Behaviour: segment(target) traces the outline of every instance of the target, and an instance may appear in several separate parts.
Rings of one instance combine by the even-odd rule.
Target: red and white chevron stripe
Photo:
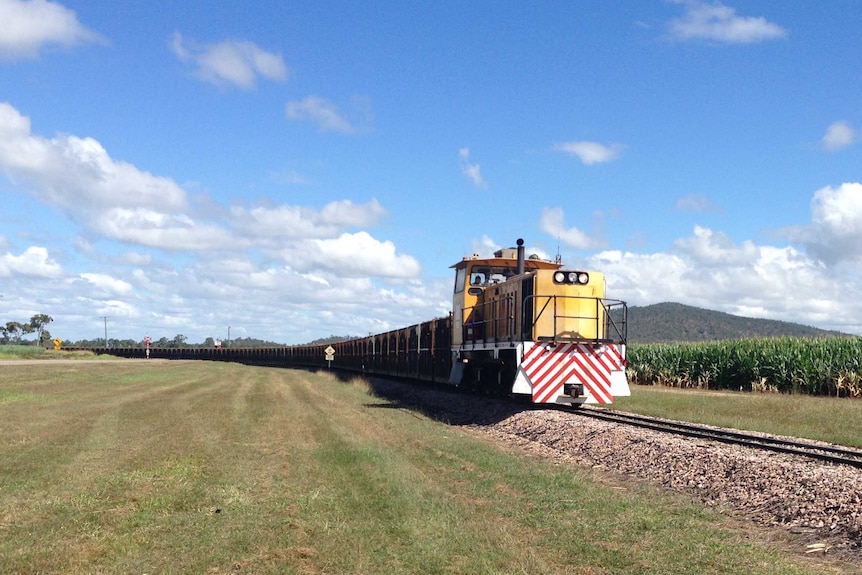
[[[620,346],[615,345],[601,344],[597,345],[577,343],[554,344],[550,343],[525,343],[524,355],[521,367],[532,385],[532,399],[534,403],[554,403],[560,394],[565,383],[583,383],[586,391],[599,403],[612,403],[610,371],[624,370],[625,362]]]

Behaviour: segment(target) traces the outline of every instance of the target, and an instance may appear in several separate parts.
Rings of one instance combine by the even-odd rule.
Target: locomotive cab
[[[613,395],[627,395],[629,391],[624,372],[626,306],[624,302],[605,299],[605,278],[599,273],[564,269],[560,263],[534,257],[524,258],[523,240],[518,239],[518,247],[496,251],[492,258],[469,257],[452,266],[456,270],[454,291],[451,341],[453,358],[450,382],[499,394],[530,394],[534,402],[577,403],[590,402],[609,403]],[[553,370],[554,375],[542,375]],[[595,378],[603,380],[596,385]]]
[[[455,286],[453,300],[453,346],[480,340],[498,340],[515,341],[520,323],[515,313],[515,297],[525,281],[532,282],[536,272],[541,269],[552,270],[558,267],[555,263],[533,258],[527,263],[517,257],[515,249],[496,251],[493,258],[480,258],[475,255],[452,266],[456,271]]]

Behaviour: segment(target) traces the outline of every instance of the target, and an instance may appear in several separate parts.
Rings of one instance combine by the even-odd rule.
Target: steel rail
[[[730,444],[739,445],[788,454],[802,456],[828,462],[862,468],[862,451],[833,445],[824,445],[796,440],[779,438],[711,427],[595,408],[582,407],[572,412],[579,415],[692,437],[712,440]]]

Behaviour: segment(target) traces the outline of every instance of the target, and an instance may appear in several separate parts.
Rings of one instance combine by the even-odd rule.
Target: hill
[[[628,307],[628,339],[629,343],[685,342],[764,337],[810,337],[843,336],[848,335],[834,331],[830,331],[795,323],[774,320],[750,318],[669,302],[640,307]]]

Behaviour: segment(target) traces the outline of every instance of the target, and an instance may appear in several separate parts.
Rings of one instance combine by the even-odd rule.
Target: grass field
[[[0,345],[0,360],[21,359],[37,359],[41,360],[52,359],[82,359],[91,360],[96,358],[110,360],[118,360],[118,357],[109,355],[96,355],[89,351],[72,351],[48,349],[40,346],[30,345]]]
[[[33,358],[41,355],[46,351],[44,347],[38,346],[10,345],[0,345],[0,359],[16,359]]]
[[[202,362],[101,362],[0,366],[0,573],[108,573],[165,574],[290,573],[455,574],[538,573],[546,574],[823,573],[828,567],[760,542],[758,531],[738,528],[715,513],[644,485],[615,483],[584,470],[555,466],[496,447],[465,433],[370,395],[362,383],[345,384],[327,374]]]
[[[652,416],[760,432],[819,440],[862,449],[862,399],[820,397],[798,394],[757,393],[724,391],[720,392],[652,386],[633,385],[632,396],[616,398],[611,408],[629,411]]]

